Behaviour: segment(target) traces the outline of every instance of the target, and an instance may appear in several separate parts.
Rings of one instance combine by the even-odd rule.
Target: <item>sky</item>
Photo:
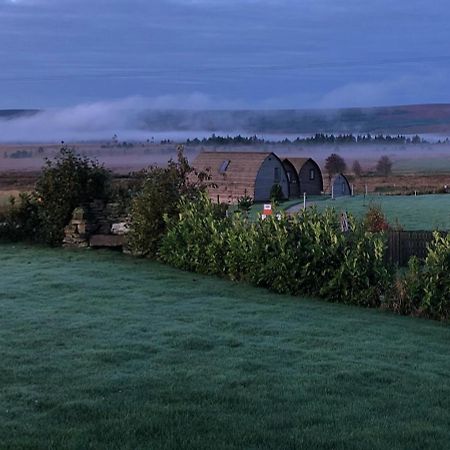
[[[57,108],[122,102],[157,108],[265,108],[328,108],[450,102],[449,80],[450,72],[450,9],[446,0],[121,0],[0,0],[0,108]]]

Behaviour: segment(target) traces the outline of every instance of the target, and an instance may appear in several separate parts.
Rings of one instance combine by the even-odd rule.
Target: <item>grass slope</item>
[[[105,252],[76,252],[6,245],[0,246],[0,436],[1,449],[87,449],[167,449],[346,448],[395,449],[448,448],[450,434],[449,327],[435,322],[398,317],[391,314],[272,294],[266,291],[213,278],[184,273],[154,263]]]

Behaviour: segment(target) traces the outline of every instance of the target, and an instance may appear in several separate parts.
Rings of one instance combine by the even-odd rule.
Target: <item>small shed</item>
[[[332,194],[334,198],[338,197],[347,196],[351,196],[351,187],[345,175],[341,174],[338,174],[332,178],[330,186],[330,190],[331,190],[330,194]]]
[[[280,185],[284,198],[289,198],[289,187],[288,178],[282,162],[273,152],[226,152],[204,151],[197,156],[192,165],[198,171],[205,171],[209,172],[213,186],[209,188],[209,196],[214,201],[235,203],[241,197],[246,195],[250,196],[256,201],[269,201],[272,188],[275,184]]]
[[[294,167],[298,177],[298,193],[299,197],[305,193],[308,195],[320,195],[323,191],[324,188],[323,183],[323,178],[321,170],[318,164],[312,158],[301,158],[294,157],[290,158],[285,158],[283,161],[286,171],[288,167]],[[294,197],[294,194],[290,196]]]

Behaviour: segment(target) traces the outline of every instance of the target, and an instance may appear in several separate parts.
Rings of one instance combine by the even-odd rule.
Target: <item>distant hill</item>
[[[21,117],[33,115],[39,112],[39,110],[35,110],[15,109],[10,109],[6,110],[0,110],[0,119],[13,119]]]
[[[214,132],[218,130],[228,132],[287,134],[335,133],[337,132],[401,134],[446,134],[450,133],[450,103],[440,105],[422,105],[364,108],[355,108],[328,110],[238,110],[234,111],[226,110],[195,111],[181,110],[161,111],[151,110],[143,112],[140,116],[141,123],[139,128],[157,131],[181,131],[200,130]]]
[[[135,129],[162,132],[172,131],[177,132],[195,131],[228,133],[233,134],[241,133],[250,134],[308,135],[318,133],[359,133],[410,134],[427,134],[450,135],[450,104],[436,104],[432,105],[418,105],[364,108],[293,110],[147,110],[123,112],[124,116],[129,114],[128,121],[130,129]],[[39,110],[18,110],[0,110],[0,119],[8,120],[36,114]]]

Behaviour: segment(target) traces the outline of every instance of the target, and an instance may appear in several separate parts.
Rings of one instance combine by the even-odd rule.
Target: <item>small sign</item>
[[[269,216],[267,215],[272,215],[272,205],[270,204],[264,204],[263,211],[263,215]]]

